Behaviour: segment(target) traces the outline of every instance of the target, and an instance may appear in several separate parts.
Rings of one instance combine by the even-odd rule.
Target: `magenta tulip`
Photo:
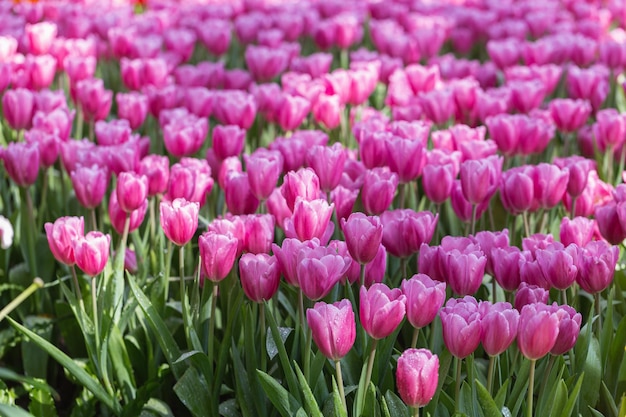
[[[352,258],[362,264],[366,264],[372,261],[377,253],[383,237],[383,227],[378,216],[367,216],[362,213],[358,212],[351,214],[347,221],[343,219],[341,221],[341,227],[344,234],[347,247]]]
[[[263,302],[271,299],[277,291],[280,280],[280,270],[279,265],[275,257],[264,253],[260,254],[245,253],[239,261],[239,271],[241,284],[244,292],[249,299],[255,302]]]
[[[98,231],[92,231],[83,236],[78,236],[72,243],[76,264],[79,268],[89,276],[93,277],[101,273],[104,269],[109,258],[110,242],[110,235],[105,235]]]
[[[438,387],[439,367],[439,363],[438,356],[426,349],[416,349],[412,348],[404,351],[398,359],[396,374],[396,382],[400,396],[405,403],[410,407],[422,407],[428,404],[432,399]]]
[[[461,359],[466,357],[475,351],[481,340],[482,333],[481,328],[481,318],[478,309],[478,303],[473,297],[467,296],[462,299],[449,299],[445,307],[440,310],[439,314],[442,322],[444,343],[447,348],[453,356]]]
[[[543,357],[553,349],[559,333],[559,316],[553,311],[552,307],[544,304],[537,303],[526,305],[522,308],[520,315],[517,339],[519,348],[522,354],[527,358],[531,360],[536,360]]]
[[[408,320],[414,328],[423,328],[432,322],[445,301],[446,295],[446,283],[435,281],[424,274],[416,274],[408,280],[403,280],[401,286],[402,291],[406,298],[406,314]]]
[[[406,297],[399,288],[391,289],[384,284],[380,283],[376,283],[367,289],[361,286],[360,293],[360,297],[359,316],[363,327],[366,333],[374,339],[379,340],[391,335],[404,318],[406,310]]]
[[[84,236],[84,221],[83,217],[62,217],[57,219],[54,223],[46,223],[45,228],[46,234],[50,249],[56,260],[66,265],[71,266],[75,264],[75,259],[73,241],[79,237]]]
[[[178,198],[170,202],[168,201],[162,201],[160,204],[160,220],[161,226],[167,238],[175,244],[179,246],[184,246],[191,240],[195,233],[198,225],[199,205],[197,202],[189,202],[182,198]]]
[[[231,233],[221,234],[214,232],[206,232],[198,238],[198,244],[200,252],[201,264],[206,278],[215,283],[224,279],[230,272],[233,267],[237,253],[238,241]]]
[[[311,330],[313,339],[323,355],[332,360],[337,361],[344,357],[351,349],[355,341],[356,335],[356,331],[355,316],[350,301],[346,299],[330,304],[320,302],[316,303],[313,308],[309,308],[306,313],[307,318],[307,322]]]

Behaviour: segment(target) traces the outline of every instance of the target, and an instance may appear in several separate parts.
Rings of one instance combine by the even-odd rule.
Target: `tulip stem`
[[[420,408],[417,406],[411,408],[413,412],[412,417],[419,417],[420,413]]]
[[[532,359],[530,368],[529,377],[529,386],[527,396],[527,417],[533,417],[533,403],[534,397],[533,393],[534,389],[534,379],[536,360]]]
[[[408,258],[404,257],[402,259],[401,257],[400,264],[402,276],[401,279],[409,278],[407,276],[407,259]]]
[[[561,290],[562,302],[563,305],[567,304],[567,294],[566,289],[562,289],[564,290]]]
[[[92,230],[94,231],[98,230],[97,221],[96,217],[95,208],[91,208],[93,209],[90,209],[91,214]],[[128,218],[128,215],[127,216]]]
[[[298,293],[299,299],[298,312],[300,324],[302,326],[302,330],[306,328],[304,316],[304,306],[303,293],[301,289],[300,288]]]
[[[337,383],[342,402],[344,409],[345,410],[347,414],[347,404],[345,396],[343,379],[341,367],[340,360],[335,360],[335,368],[337,380]]]
[[[190,334],[189,331],[189,317],[187,299],[187,295],[185,283],[184,258],[184,244],[179,249],[179,266],[180,286],[180,290],[182,313],[183,325],[187,341],[190,348],[192,347]]]
[[[0,312],[0,322],[12,311],[16,308],[32,294],[38,289],[43,287],[45,282],[40,278],[36,277],[31,285],[5,306]]]
[[[266,345],[266,335],[265,312],[265,304],[262,303],[258,305],[260,309],[259,314],[259,322],[261,338],[261,356],[260,360],[261,364],[260,369],[264,372],[266,371],[267,363],[266,365],[267,357],[265,349]]]
[[[84,120],[82,111],[81,111],[79,106],[77,107],[76,118],[77,119],[75,135],[74,136],[76,140],[78,140],[82,139],[83,130],[83,126]]]
[[[477,206],[476,204],[473,204],[472,207],[471,230],[472,235],[476,234],[475,233],[476,224]]]
[[[372,339],[372,344],[370,354],[368,360],[366,374],[365,384],[364,389],[368,389],[371,379],[374,361],[376,353],[376,349],[378,341],[377,339]]]
[[[213,282],[213,287],[211,305],[211,312],[209,324],[209,339],[208,350],[207,354],[209,363],[212,369],[213,367],[213,350],[214,344],[215,322],[215,315],[217,304],[218,288],[218,284],[215,282]]]
[[[487,386],[488,392],[491,396],[492,395],[493,387],[493,381],[494,371],[495,367],[494,366],[496,357],[490,355],[489,357],[489,361],[487,379]]]
[[[304,351],[304,376],[306,381],[310,384],[310,361],[312,342],[312,331],[309,326],[306,330],[306,339]]]
[[[418,339],[419,332],[419,328],[414,328],[411,345],[412,348],[416,348]]]
[[[401,183],[399,186],[399,191],[398,189],[399,195],[399,201],[398,208],[403,209],[405,205],[406,183]]]
[[[456,374],[455,395],[455,399],[456,409],[459,410],[460,395],[461,383],[462,359],[460,358],[456,358]]]
[[[97,294],[96,277],[92,275],[91,280],[91,285],[92,307],[93,318],[94,330],[95,340],[96,344],[97,352],[99,352],[100,341],[99,338],[99,321],[97,311]]]
[[[576,215],[576,209],[577,197],[572,197],[571,208],[570,216],[572,220],[573,219],[574,219]]]
[[[360,284],[361,286],[365,286],[365,269],[366,265],[365,264],[361,264],[360,267]]]
[[[75,265],[72,265],[71,270],[73,282],[76,291],[76,295],[78,300],[81,312],[81,314],[85,311],[84,302],[82,296],[82,294],[76,272]]]
[[[597,292],[594,295],[595,307],[596,313],[598,317],[596,331],[597,329],[597,335],[599,341],[601,339],[600,338],[602,327],[601,304],[600,301],[600,294],[601,293]]]
[[[528,214],[525,210],[522,214],[524,226],[524,229],[526,237],[529,237],[530,235],[530,229],[528,217]]]
[[[172,241],[168,239],[167,253],[166,258],[166,262],[164,270],[163,278],[164,296],[164,305],[167,303],[169,295],[169,279],[171,272],[172,250],[173,250],[172,245]]]

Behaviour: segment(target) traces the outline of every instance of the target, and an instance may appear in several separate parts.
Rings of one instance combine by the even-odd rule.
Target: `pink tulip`
[[[199,206],[198,202],[189,202],[181,198],[177,198],[171,202],[163,201],[160,204],[160,222],[163,230],[168,239],[178,246],[184,246],[192,239],[197,229],[198,224]]]
[[[216,19],[209,19],[196,26],[196,32],[200,42],[201,42],[210,53],[216,56],[220,56],[227,52],[231,42],[231,24],[228,20]]]
[[[407,319],[414,328],[423,328],[432,322],[445,301],[446,293],[446,283],[435,281],[424,274],[416,274],[408,280],[403,280],[401,286],[402,291],[406,298],[406,311]]]
[[[585,100],[561,99],[553,99],[549,105],[549,110],[557,128],[563,132],[567,133],[571,133],[576,131],[585,125],[591,113],[592,108],[589,102]]]
[[[140,162],[139,172],[148,178],[148,196],[154,196],[158,194],[163,194],[167,189],[169,178],[169,159],[165,156],[152,154],[143,158]]]
[[[270,300],[274,295],[278,289],[280,278],[280,272],[279,265],[275,257],[264,253],[255,255],[250,253],[245,253],[239,261],[239,271],[241,284],[244,292],[249,299],[255,302],[261,302]]]
[[[592,240],[595,231],[594,228],[595,224],[594,220],[583,217],[575,217],[572,221],[567,217],[563,217],[560,226],[560,240],[562,244],[566,246],[574,243],[580,247],[583,247]]]
[[[163,128],[163,140],[166,148],[169,153],[176,157],[190,156],[198,152],[204,143],[209,129],[207,118],[198,118],[192,115],[186,116],[188,117],[173,120]]]
[[[410,407],[422,407],[428,404],[432,399],[438,387],[439,358],[427,349],[416,349],[412,348],[404,351],[398,359],[396,374],[396,382],[400,396],[405,403]]]
[[[271,151],[261,148],[256,150],[253,154],[244,156],[250,189],[252,193],[258,200],[263,201],[267,199],[275,189],[283,168],[283,159],[281,154],[277,151]]]
[[[292,217],[285,220],[285,225],[286,229],[291,229],[297,238],[303,241],[315,238],[322,240],[326,233],[329,226],[334,206],[323,199],[319,199],[308,201],[298,197],[294,209]]]
[[[355,318],[350,301],[346,299],[330,304],[320,302],[316,303],[313,308],[307,309],[307,322],[311,330],[313,339],[323,355],[332,360],[338,361],[346,355],[351,350],[356,338],[356,329]]]
[[[345,162],[348,156],[345,148],[338,142],[331,146],[326,146],[318,145],[311,147],[307,153],[306,159],[308,166],[312,168],[317,175],[319,179],[321,189],[326,192],[333,190],[339,183],[344,170]]]
[[[286,219],[292,216],[292,212],[289,208],[285,199],[281,192],[281,188],[275,188],[271,195],[266,201],[266,205],[268,213],[272,215],[275,219],[276,223],[280,228],[284,229],[285,223],[284,225]]]
[[[537,209],[534,194],[534,169],[529,166],[521,166],[512,168],[502,173],[500,188],[500,195],[504,208],[509,212],[516,215],[528,211],[532,211]]]
[[[533,179],[535,185],[534,190],[535,198],[541,208],[553,208],[560,202],[567,188],[569,177],[569,171],[566,169],[561,169],[554,165],[541,163],[535,167]]]
[[[85,120],[91,121],[104,120],[108,115],[110,110],[113,95],[112,91],[105,89],[102,79],[86,79],[76,83],[76,99]]]
[[[232,125],[222,126],[224,125],[218,125],[213,128],[212,135],[212,144],[215,154],[218,159],[223,160],[231,156],[237,156],[242,152],[246,135],[246,131],[238,126]]]
[[[136,130],[142,125],[147,115],[149,105],[147,96],[137,92],[121,93],[117,92],[116,97],[117,109],[119,118],[127,120],[129,122],[131,129]]]
[[[579,267],[578,274],[576,278],[577,283],[587,292],[593,294],[601,292],[609,286],[613,280],[616,264],[619,257],[619,248],[616,246],[612,246],[604,241],[592,241],[583,247],[579,259]]]
[[[74,118],[75,112],[74,110],[70,111],[66,109],[57,108],[47,113],[38,110],[35,114],[32,121],[33,123],[33,127],[39,130],[44,131],[50,134],[56,134],[61,142],[68,142],[72,128],[72,123]]]
[[[312,300],[319,300],[325,297],[332,289],[345,275],[351,264],[351,258],[348,256],[342,256],[334,249],[330,247],[318,246],[312,249],[306,246],[299,251],[297,258],[297,262],[296,273],[299,286],[306,297]]]
[[[241,91],[225,90],[216,96],[214,104],[214,115],[220,123],[228,125],[236,125],[244,129],[250,128],[254,120],[257,111],[253,96]]]
[[[46,54],[50,49],[57,35],[57,25],[54,23],[45,21],[33,24],[26,24],[24,28],[24,42],[29,52],[36,55]]]
[[[170,170],[170,178],[168,190],[166,195],[168,199],[172,200],[179,197],[184,198],[189,201],[194,201],[200,203],[201,208],[206,202],[206,197],[211,191],[214,182],[211,176],[211,169],[206,161],[190,158],[181,158],[180,162],[172,166]]]
[[[148,193],[148,178],[144,175],[137,174],[133,172],[123,172],[118,177],[116,187],[117,199],[120,206],[125,212],[129,213],[136,210],[142,206],[147,199]]]
[[[520,270],[521,263],[526,262],[523,254],[518,247],[513,246],[501,247],[503,248],[497,247],[491,250],[491,256],[493,259],[493,276],[501,287],[506,291],[515,291],[521,283]]]
[[[221,234],[214,232],[206,232],[199,237],[198,244],[200,252],[201,264],[205,276],[211,281],[216,283],[224,279],[230,272],[233,267],[237,253],[238,241],[231,233]]]
[[[380,220],[377,216],[367,216],[362,213],[354,213],[349,216],[348,221],[341,219],[341,227],[344,234],[347,247],[352,258],[362,264],[366,264],[372,261],[378,252],[383,236],[383,227]]]
[[[481,317],[481,331],[482,335],[481,340],[486,353],[491,356],[496,356],[504,352],[510,346],[517,335],[519,319],[519,314],[517,310],[513,309],[509,303],[502,302],[491,305],[491,303],[485,302],[481,302],[481,307],[488,305]]]
[[[35,183],[38,177],[40,162],[40,151],[37,143],[14,142],[10,142],[7,147],[1,154],[1,157],[4,161],[4,165],[7,173],[11,179],[20,187],[27,187]]]
[[[472,297],[467,296],[462,299],[449,299],[445,307],[440,310],[439,314],[442,322],[444,343],[446,347],[452,355],[460,359],[465,358],[475,351],[481,340],[482,333],[481,328],[481,319],[477,301]]]
[[[320,195],[320,181],[314,170],[310,168],[302,169],[295,172],[290,172],[285,175],[281,188],[281,192],[285,199],[290,210],[294,210],[296,201],[298,197],[308,201],[318,199]]]
[[[126,219],[129,218],[129,233],[139,228],[143,222],[148,208],[148,203],[147,199],[143,201],[143,204],[137,209],[129,213],[123,210],[120,206],[117,199],[117,194],[114,189],[110,196],[108,209],[109,217],[112,226],[117,233],[123,235]]]
[[[549,297],[549,291],[545,289],[535,285],[530,285],[524,282],[522,282],[517,290],[515,294],[515,309],[521,312],[522,308],[527,305],[536,303],[547,304]]]
[[[56,260],[66,265],[71,266],[75,264],[73,241],[79,237],[84,236],[84,219],[81,217],[62,217],[57,219],[54,223],[46,223],[45,228],[46,234],[50,249]]]
[[[248,173],[242,172],[231,171],[226,175],[224,192],[225,196],[225,201],[229,211],[233,214],[250,214],[255,213],[259,205],[259,200],[252,194],[249,183]]]
[[[453,164],[426,164],[423,169],[422,176],[422,185],[424,190],[424,194],[432,201],[436,204],[441,204],[447,200],[450,196],[456,175],[455,169]]]
[[[89,276],[94,277],[103,271],[109,259],[110,241],[110,235],[105,235],[98,231],[92,231],[83,236],[79,236],[74,239],[72,243],[76,264],[79,268]]]
[[[269,253],[271,249],[274,238],[275,221],[273,216],[270,214],[253,214],[244,217],[244,228],[245,228],[243,249],[247,252],[255,254],[262,253]]]
[[[384,284],[380,283],[376,283],[367,289],[361,286],[360,293],[360,297],[359,316],[363,327],[366,333],[372,338],[378,340],[391,335],[404,318],[406,310],[406,297],[399,288],[391,289]]]
[[[247,45],[245,53],[245,58],[246,64],[250,72],[257,82],[266,82],[271,80],[276,77],[287,69],[289,62],[289,54],[285,49],[279,48],[271,48],[263,46]]]
[[[6,120],[10,127],[16,130],[26,129],[30,126],[32,117],[34,112],[34,96],[31,91],[21,88],[9,90],[3,95],[2,102],[3,113]]]
[[[381,216],[381,220],[383,227],[383,233],[382,242],[388,252],[397,257],[404,258],[409,256],[417,252],[423,243],[428,244],[431,240],[437,224],[438,219],[438,215],[434,215],[428,211],[417,212],[411,209],[395,209],[397,210],[385,211]]]
[[[107,169],[96,165],[89,166],[79,166],[76,170],[72,171],[70,175],[72,183],[77,199],[83,207],[90,209],[97,207],[102,201],[108,186],[109,180],[109,173]]]
[[[95,133],[98,144],[104,146],[109,146],[121,144],[127,142],[130,138],[132,131],[127,120],[118,119],[110,122],[98,121],[95,124]]]
[[[517,339],[519,348],[522,354],[527,358],[531,360],[536,360],[543,357],[553,349],[559,333],[559,317],[550,306],[537,303],[526,305],[522,308],[520,315]]]
[[[361,193],[362,202],[366,213],[370,215],[379,215],[386,211],[392,202],[398,185],[399,179],[397,175],[386,168],[375,168],[366,172]]]
[[[351,190],[343,186],[339,185],[330,193],[331,201],[334,205],[338,220],[347,219],[351,214],[353,212],[354,206],[359,194],[359,189]]]
[[[294,238],[287,238],[282,241],[282,246],[278,246],[277,244],[272,244],[272,250],[280,266],[281,272],[287,282],[291,285],[297,287],[299,286],[297,272],[298,258],[301,250],[306,247],[312,249],[319,246],[319,240],[315,239],[303,242]]]
[[[339,96],[335,94],[331,95],[321,94],[312,105],[311,111],[316,122],[322,125],[326,128],[330,130],[337,128],[341,122],[342,105],[341,105]]]
[[[288,94],[284,94],[277,111],[277,121],[283,131],[290,131],[294,130],[300,126],[306,117],[311,107],[310,102],[305,98]]]
[[[563,355],[574,347],[579,336],[582,317],[575,309],[567,305],[557,306],[555,302],[552,306],[553,310],[559,319],[559,329],[557,338],[554,345],[550,351],[551,355]]]
[[[386,140],[385,144],[387,149],[387,162],[392,172],[398,173],[400,183],[407,183],[416,179],[422,174],[422,170],[426,162],[426,148],[422,140],[418,139],[406,139],[395,136],[392,136]]]

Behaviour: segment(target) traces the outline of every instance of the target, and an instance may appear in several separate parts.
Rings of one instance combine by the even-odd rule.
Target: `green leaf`
[[[362,412],[361,417],[380,417],[381,415],[377,399],[376,390],[374,385],[371,381],[365,395],[364,403],[364,407]]]
[[[185,372],[181,378],[176,383],[173,388],[178,397],[188,410],[196,417],[203,417],[211,415],[211,408],[208,399],[209,389],[206,382],[203,377],[199,375],[195,368],[189,367]]]
[[[175,417],[171,410],[169,406],[164,402],[160,400],[154,398],[150,398],[143,408],[139,417]]]
[[[604,381],[601,381],[601,398],[603,402],[606,406],[611,412],[611,416],[617,417],[618,413],[617,406],[613,397],[613,396],[608,389]]]
[[[570,417],[575,406],[577,401],[578,396],[580,392],[584,378],[584,374],[581,374],[574,388],[570,393],[564,408],[562,410],[560,417]]]
[[[549,417],[558,417],[558,413],[562,411],[566,405],[568,397],[567,386],[563,380],[560,380],[556,386],[556,390],[553,401],[551,407]]]
[[[589,406],[588,407],[589,411],[593,416],[598,417],[607,417],[598,411],[594,409]]]
[[[298,364],[294,360],[294,366],[303,396],[305,408],[309,416],[314,417],[323,417],[318,405],[312,392]]]
[[[238,410],[237,405],[237,401],[234,399],[229,399],[220,404],[219,405],[219,412],[220,416],[227,417],[242,417]]]
[[[39,336],[8,317],[6,318],[11,325],[36,343],[65,368],[69,373],[75,377],[77,381],[91,392],[96,397],[117,415],[121,414],[121,409],[120,405],[115,398],[111,397],[102,387],[99,382],[94,379],[82,368],[55,346]]]
[[[588,387],[598,387],[595,389],[586,389],[581,392],[581,404],[582,409],[585,409],[587,405],[593,408],[597,404],[599,397],[599,389],[602,376],[599,341],[594,337],[593,337],[589,346],[587,357],[584,366],[585,382]]]
[[[283,342],[281,338],[280,333],[275,320],[273,316],[271,308],[266,304],[266,317],[270,328],[272,336],[276,344],[278,351],[279,360],[287,382],[290,392],[297,396],[295,399],[300,402],[299,390],[297,380]]]
[[[48,392],[52,396],[57,399],[59,398],[59,394],[50,386],[45,382],[41,380],[21,375],[7,368],[0,368],[0,380],[5,381],[9,380],[19,382],[26,385],[29,385],[36,389]]]
[[[174,374],[177,379],[181,378],[184,371],[184,367],[182,363],[175,364],[177,360],[181,355],[179,348],[166,325],[150,301],[132,279],[128,280],[130,288],[144,313],[152,330],[155,335]]]
[[[31,414],[18,407],[2,404],[0,404],[0,417],[36,417]]]
[[[491,396],[485,387],[477,380],[475,382],[477,390],[479,402],[485,417],[502,417],[502,414],[495,401]]]
[[[617,384],[619,380],[626,382],[626,368],[624,368],[622,375],[620,379],[620,370],[621,370],[624,356],[624,348],[626,345],[626,315],[620,321],[612,341],[609,351],[607,363],[612,365],[605,367],[605,379],[607,382],[607,387],[611,390],[614,395],[617,394]]]
[[[30,402],[29,407],[29,411],[35,415],[39,417],[57,417],[57,414],[55,406],[54,401],[49,392],[43,390],[35,389],[31,389],[29,393]]]
[[[510,384],[510,379],[507,379],[504,383],[500,388],[494,398],[495,403],[498,408],[498,410],[502,410],[504,406],[509,384]]]
[[[121,389],[125,402],[130,402],[135,397],[136,387],[132,365],[121,333],[117,325],[113,324],[108,339],[108,351],[110,356],[108,360],[111,364],[115,373],[116,380],[117,380]]]
[[[306,414],[301,406],[293,396],[273,378],[269,375],[261,370],[257,370],[257,374],[261,385],[268,396],[268,397],[279,413],[284,417],[299,416],[301,415],[306,416]]]
[[[391,391],[387,391],[383,398],[388,409],[390,417],[409,417],[410,413],[409,408],[404,403],[395,393]]]
[[[613,301],[615,288],[613,287],[609,293],[607,301],[607,306],[605,319],[604,319],[600,337],[600,349],[601,369],[606,369],[607,361],[611,343],[615,331],[614,327],[613,318]]]
[[[524,395],[526,392],[528,385],[528,381],[530,369],[530,361],[526,360],[522,360],[522,363],[516,374],[516,380],[508,399],[507,406],[511,411],[512,415],[518,415],[520,409],[524,400]]]

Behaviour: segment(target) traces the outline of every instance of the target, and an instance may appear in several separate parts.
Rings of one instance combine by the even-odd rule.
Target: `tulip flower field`
[[[626,2],[622,0],[154,0],[0,1],[0,417],[277,417],[465,417],[625,417],[626,407]]]

